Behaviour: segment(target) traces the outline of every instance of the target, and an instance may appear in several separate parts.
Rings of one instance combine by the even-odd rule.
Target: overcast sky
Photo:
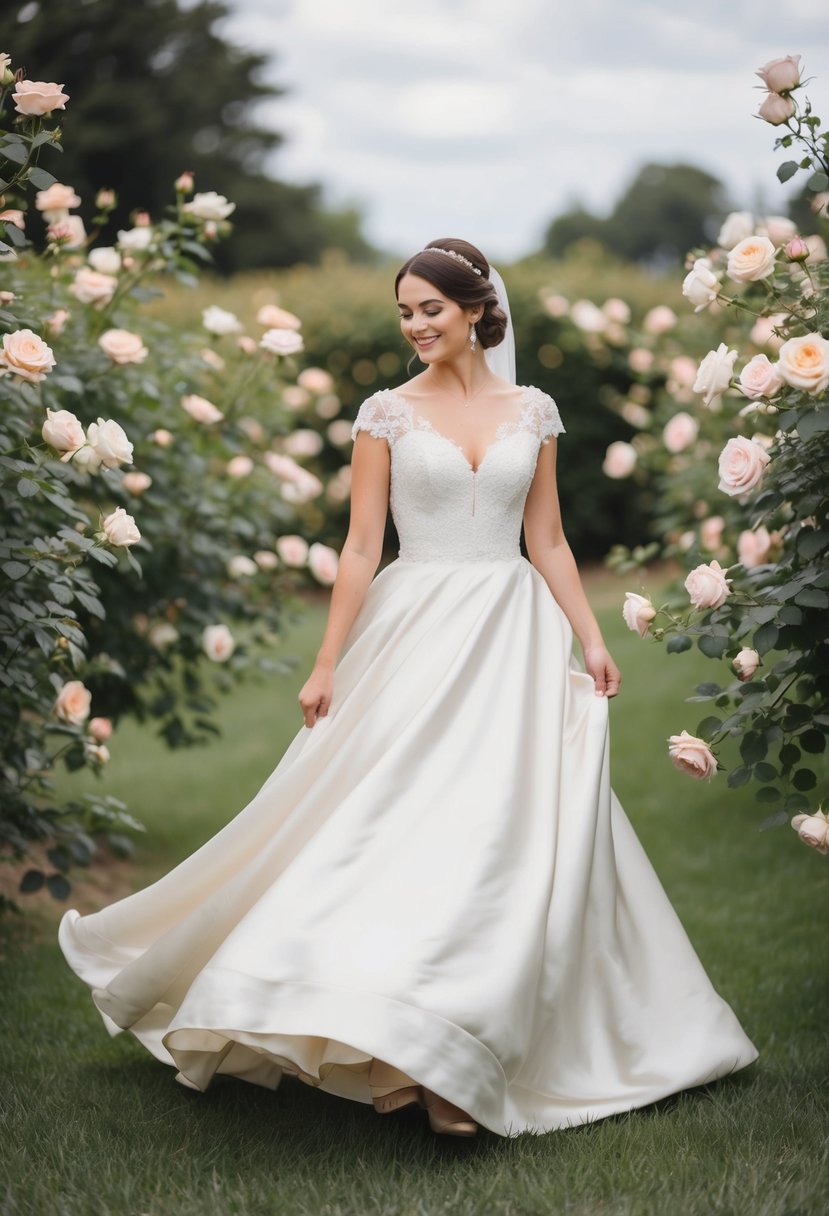
[[[778,131],[754,116],[764,93],[755,69],[778,56],[801,53],[813,108],[829,122],[829,4],[824,0],[695,0],[678,7],[665,0],[413,0],[229,0],[234,12],[220,29],[230,40],[273,56],[267,77],[287,90],[287,96],[263,106],[261,118],[287,136],[269,168],[285,181],[322,181],[328,203],[359,205],[370,241],[404,255],[440,236],[461,236],[481,246],[493,260],[512,259],[537,248],[549,219],[578,202],[603,215],[647,160],[692,162],[724,180],[735,206],[779,211],[796,184],[778,185],[774,168],[787,154],[772,147]]]

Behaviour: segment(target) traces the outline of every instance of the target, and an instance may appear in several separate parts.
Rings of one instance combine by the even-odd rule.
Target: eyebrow
[[[428,299],[420,302],[420,306],[423,307],[428,304],[442,304],[443,301],[436,299]],[[409,309],[409,305],[398,301],[398,308],[404,308]]]

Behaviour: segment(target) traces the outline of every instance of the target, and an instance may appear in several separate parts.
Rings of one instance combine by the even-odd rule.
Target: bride
[[[195,853],[151,886],[86,917],[67,910],[58,933],[67,962],[88,985],[109,1033],[128,1029],[188,1087],[204,1091],[218,1073],[277,1089],[285,1074],[386,1114],[414,1104],[425,1109],[432,1129],[454,1135],[542,1133],[633,1109],[740,1069],[758,1057],[730,1008],[714,990],[611,787],[608,764],[608,700],[619,692],[620,677],[586,597],[559,515],[555,473],[557,438],[564,430],[555,401],[534,386],[516,386],[511,322],[504,284],[477,248],[459,239],[440,239],[412,256],[395,282],[402,332],[426,368],[398,389],[380,391],[362,403],[353,426],[351,513],[320,651],[299,698],[305,722],[253,800]],[[388,508],[400,538],[399,556],[377,574]],[[576,635],[584,665],[571,652]]]

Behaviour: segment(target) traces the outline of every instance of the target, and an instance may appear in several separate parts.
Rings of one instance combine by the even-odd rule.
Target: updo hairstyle
[[[482,348],[496,347],[504,338],[507,325],[507,315],[499,305],[496,290],[489,278],[490,266],[481,251],[468,242],[454,238],[439,238],[428,245],[460,254],[482,271],[480,275],[459,259],[425,249],[417,252],[400,268],[395,280],[395,294],[404,275],[411,273],[430,282],[445,296],[464,308],[484,304],[482,318],[475,324],[478,340]]]

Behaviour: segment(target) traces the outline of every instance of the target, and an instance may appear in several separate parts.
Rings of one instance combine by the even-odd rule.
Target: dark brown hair
[[[430,251],[428,247],[416,253],[405,262],[395,278],[395,294],[404,275],[411,273],[428,281],[445,296],[464,308],[484,304],[484,313],[475,328],[482,348],[497,346],[503,339],[507,325],[507,316],[499,305],[495,288],[489,279],[490,267],[481,251],[466,241],[454,238],[440,238],[427,244],[433,247],[451,251],[463,256],[481,271],[480,275],[457,258],[448,257],[444,254]]]

